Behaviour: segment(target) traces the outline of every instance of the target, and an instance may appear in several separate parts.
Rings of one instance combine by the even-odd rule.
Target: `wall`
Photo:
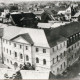
[[[51,72],[56,75],[59,74],[61,74],[67,67],[67,51],[66,53],[67,49],[67,44],[65,40],[64,42],[60,43],[59,44],[51,49]],[[58,49],[57,51],[57,47],[58,45]],[[57,57],[58,55],[58,59],[57,61]],[[65,65],[64,67],[64,63],[65,61]],[[61,43],[62,45],[60,48]],[[65,41],[65,46],[64,44]],[[64,54],[65,51],[65,56]],[[62,53],[62,58],[61,56]],[[62,69],[61,67],[62,64]],[[54,48],[54,50],[52,49]]]

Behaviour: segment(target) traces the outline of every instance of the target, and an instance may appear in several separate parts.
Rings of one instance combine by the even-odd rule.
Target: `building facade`
[[[30,64],[35,66],[35,70],[40,71],[50,71],[55,75],[61,74],[65,71],[67,67],[71,66],[73,63],[77,61],[80,55],[79,53],[80,49],[80,30],[79,25],[80,23],[75,23],[75,26],[72,22],[71,24],[68,24],[68,26],[63,26],[53,29],[47,31],[47,30],[40,29],[24,28],[13,26],[9,26],[4,28],[4,34],[2,38],[1,45],[2,43],[2,49],[4,64],[8,65],[11,68],[16,69],[20,69],[21,66],[25,64],[30,63]],[[71,30],[71,31],[68,30],[72,29]],[[3,24],[2,26],[4,26]],[[56,32],[57,30],[57,34]]]

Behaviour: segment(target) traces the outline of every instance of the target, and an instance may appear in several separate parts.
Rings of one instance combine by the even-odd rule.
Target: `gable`
[[[12,41],[14,41],[27,44],[31,44],[30,43],[20,36],[18,37],[17,38]]]

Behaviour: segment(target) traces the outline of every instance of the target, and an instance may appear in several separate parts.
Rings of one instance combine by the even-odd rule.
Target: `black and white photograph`
[[[80,0],[0,0],[0,79],[3,80],[32,80],[30,79],[37,80],[80,80]]]

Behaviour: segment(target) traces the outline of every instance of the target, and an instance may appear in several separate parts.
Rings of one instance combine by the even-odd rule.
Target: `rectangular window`
[[[58,51],[58,47],[57,45],[57,49]]]
[[[75,43],[75,47],[76,49],[76,45]]]
[[[3,41],[4,43],[4,38]]]
[[[22,45],[20,45],[20,50],[22,47]]]
[[[60,44],[60,48],[62,48],[62,44]]]
[[[11,49],[10,51],[10,56],[11,54]]]
[[[26,46],[26,50],[28,50],[28,46]]]
[[[11,45],[11,41],[9,41],[9,45]]]
[[[77,46],[79,46],[79,42],[78,41]]]
[[[15,52],[15,57],[17,57],[17,52]]]
[[[62,64],[61,66],[61,71],[62,69]]]
[[[64,41],[64,45],[65,47],[65,43]]]
[[[40,49],[36,48],[36,52],[39,52],[39,50]]]
[[[43,49],[43,53],[46,53],[46,49]]]
[[[6,41],[6,45],[8,43],[7,39]]]
[[[14,47],[16,47],[16,43],[14,43]]]
[[[4,48],[4,53],[5,51],[5,46]]]
[[[54,48],[52,48],[53,50],[54,53]]]
[[[64,63],[64,69],[65,67],[65,61]]]
[[[20,55],[20,59],[23,59],[23,55],[21,53]]]
[[[7,52],[8,54],[8,50],[7,48]]]
[[[53,59],[53,65],[54,63],[54,57]]]

